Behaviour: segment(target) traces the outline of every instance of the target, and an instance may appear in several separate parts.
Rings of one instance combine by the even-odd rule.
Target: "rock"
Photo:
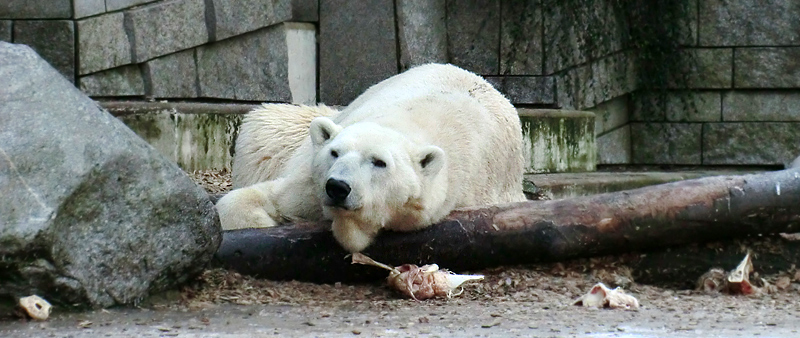
[[[299,22],[317,22],[319,17],[319,0],[292,0],[292,21]]]
[[[115,68],[96,73],[86,76],[80,78],[80,89],[88,95],[98,97],[129,96],[145,96],[145,90],[144,81],[139,66],[134,64]]]
[[[636,121],[661,122],[665,121],[676,122],[710,122],[721,121],[721,101],[719,92],[702,91],[676,92],[671,91],[669,92],[639,92],[634,95],[634,102],[632,115],[632,119]]]
[[[481,75],[499,75],[499,52],[498,47],[500,43],[500,0],[447,0],[447,37],[449,62],[457,66]]]
[[[502,10],[500,58],[500,75],[543,75],[543,62],[544,52],[543,41],[542,8],[541,1],[509,1],[503,3]]]
[[[70,20],[17,20],[14,25],[14,42],[20,44],[25,44],[33,48],[40,56],[46,60],[64,76],[72,82],[74,82],[75,64],[75,35],[74,22]]]
[[[147,3],[157,1],[155,0],[106,0],[106,6],[108,11],[115,11],[121,9],[132,7]]]
[[[358,1],[342,0],[320,0],[319,45],[320,51],[319,84],[320,101],[330,105],[347,105],[370,86],[398,73],[397,47],[395,25],[394,2],[390,0],[362,0]]]
[[[200,45],[209,41],[209,36],[205,18],[206,9],[204,0],[172,0],[163,1],[129,10],[125,12],[125,21],[126,29],[131,37],[133,61],[139,63],[160,56]]]
[[[72,0],[4,0],[0,2],[0,19],[53,19],[62,18],[64,19],[72,17]]]
[[[728,48],[713,49],[711,48],[698,48],[694,49],[688,49],[684,54],[678,57],[683,58],[681,62],[682,70],[673,74],[675,77],[671,79],[670,87],[675,88],[707,88],[712,89],[731,88],[733,79],[733,50]],[[740,52],[747,49],[737,50],[737,57]],[[737,76],[741,68],[737,67]]]
[[[769,164],[782,165],[789,162],[800,153],[800,123],[774,122],[734,122],[730,123],[708,123],[703,130],[703,165],[763,165]]]
[[[766,47],[764,48],[743,48],[737,49],[735,60],[736,75],[734,81],[735,88],[796,88],[800,86],[800,47]]]
[[[79,74],[83,75],[131,63],[131,45],[124,27],[124,13],[116,12],[77,21],[79,62]]]
[[[796,92],[774,91],[732,91],[724,94],[722,100],[724,121],[789,121],[800,122],[800,93]]]
[[[587,109],[629,93],[636,89],[636,63],[631,53],[620,53],[594,61],[589,64],[569,70],[556,77],[557,104],[564,109]]]
[[[629,95],[625,95],[600,104],[592,108],[587,110],[595,114],[595,126],[594,130],[596,135],[600,135],[628,124],[629,120]]]
[[[314,25],[307,23],[285,23],[268,27],[233,38],[202,46],[197,49],[197,68],[201,97],[256,101],[286,102],[312,104],[316,103],[316,76],[315,69],[316,50]]]
[[[795,1],[772,1],[766,2],[758,0],[703,0],[699,2],[700,15],[699,19],[700,27],[700,44],[704,46],[754,46],[796,45],[800,37],[800,12],[800,8]]]
[[[208,195],[191,181],[177,166],[164,158],[120,122],[75,88],[28,47],[0,42],[0,136],[0,186],[5,200],[0,205],[0,256],[4,258],[0,270],[0,297],[17,297],[36,294],[61,304],[83,304],[99,307],[133,303],[152,293],[175,287],[200,271],[212,257],[221,240],[219,221]]]
[[[396,0],[397,14],[398,37],[400,52],[400,63],[401,71],[405,71],[411,67],[428,63],[447,63],[447,42],[445,0]]]
[[[701,162],[701,138],[702,124],[682,123],[631,123],[631,140],[637,140],[632,143],[632,163],[637,164],[666,164],[693,165],[706,164]]]

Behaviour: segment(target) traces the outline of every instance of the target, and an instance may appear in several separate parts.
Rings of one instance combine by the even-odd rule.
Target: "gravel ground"
[[[262,337],[266,336],[299,337],[327,336],[438,337],[513,336],[569,337],[578,336],[601,337],[800,337],[800,282],[795,271],[783,275],[783,283],[778,291],[754,296],[737,296],[688,290],[672,290],[635,283],[628,268],[617,264],[614,256],[552,264],[502,268],[473,272],[486,275],[485,280],[468,284],[461,295],[453,298],[418,301],[404,299],[381,283],[353,285],[323,285],[308,283],[259,280],[222,270],[209,270],[181,290],[158,296],[136,307],[82,312],[65,312],[57,308],[49,321],[38,322],[15,318],[0,320],[0,337]],[[586,308],[573,305],[575,299],[586,292],[598,281],[611,286],[621,285],[641,303],[639,310],[603,309]],[[229,189],[228,173],[200,172],[192,176],[211,193],[220,193]]]

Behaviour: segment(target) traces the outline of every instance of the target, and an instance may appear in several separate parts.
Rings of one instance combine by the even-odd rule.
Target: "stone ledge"
[[[595,124],[595,116],[592,112],[562,110],[528,109],[517,109],[522,126],[525,157],[525,173],[562,172],[582,172],[595,170],[597,150],[595,140],[594,128]]]

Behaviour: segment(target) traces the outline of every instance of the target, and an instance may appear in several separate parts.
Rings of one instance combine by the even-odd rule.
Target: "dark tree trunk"
[[[444,221],[425,230],[412,233],[384,232],[364,253],[376,260],[392,265],[437,263],[441,267],[456,271],[473,270],[503,265],[556,261],[579,257],[652,250],[667,246],[785,232],[800,232],[800,169],[791,169],[757,175],[709,177],[592,196],[550,201],[532,201],[455,211]],[[353,281],[383,278],[387,274],[380,269],[350,264],[347,254],[334,240],[329,230],[329,223],[299,223],[275,228],[226,231],[216,257],[222,265],[245,274],[272,279],[291,279],[318,282]]]

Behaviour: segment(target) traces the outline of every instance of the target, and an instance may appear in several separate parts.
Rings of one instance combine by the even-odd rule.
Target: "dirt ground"
[[[222,270],[210,270],[182,289],[158,296],[135,307],[69,313],[57,308],[50,320],[39,322],[16,318],[0,319],[0,337],[313,337],[317,336],[340,337],[368,336],[373,337],[478,337],[482,336],[557,337],[587,336],[592,337],[800,337],[800,281],[793,277],[776,292],[752,296],[736,296],[690,290],[672,290],[635,283],[628,268],[616,265],[613,256],[600,259],[586,259],[563,263],[501,268],[470,272],[486,275],[484,280],[466,285],[462,294],[454,298],[419,301],[404,299],[381,283],[354,285],[323,285],[308,283],[259,280]],[[639,300],[641,307],[636,310],[586,308],[573,305],[574,300],[586,292],[598,281],[613,287],[619,285]],[[201,172],[194,177],[209,191],[216,193],[228,190],[225,174]]]

